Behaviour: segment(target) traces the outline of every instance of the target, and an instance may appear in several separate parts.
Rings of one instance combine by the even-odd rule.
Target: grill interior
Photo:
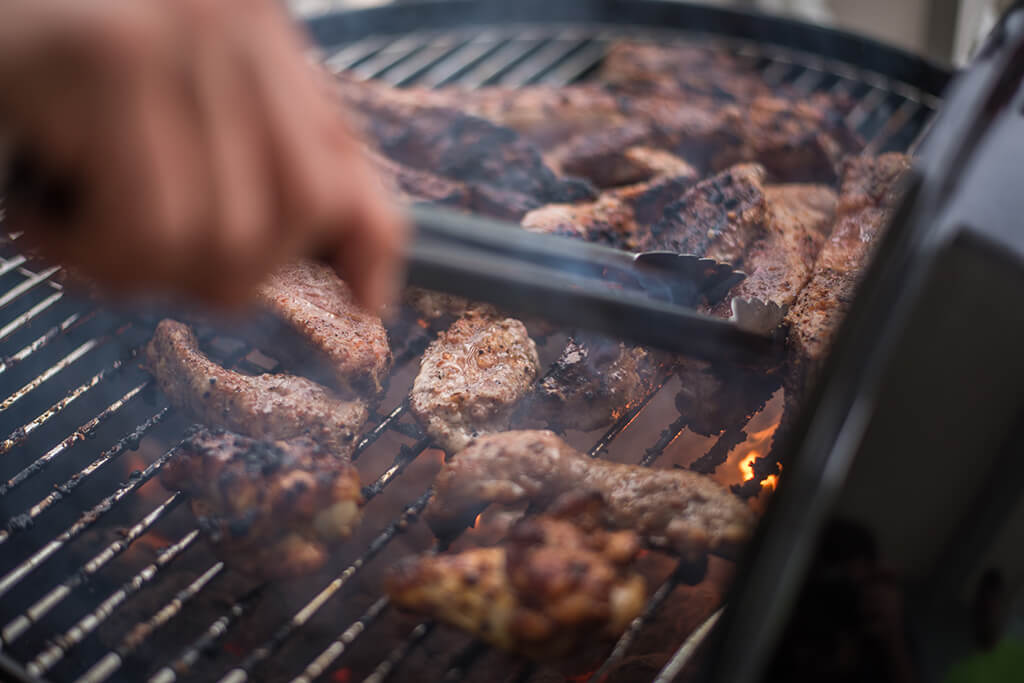
[[[0,633],[4,652],[34,676],[56,680],[219,680],[234,683],[247,680],[346,681],[357,671],[369,672],[368,680],[421,680],[414,662],[430,653],[444,660],[442,680],[473,679],[485,659],[508,680],[564,680],[541,667],[494,652],[477,642],[398,615],[364,583],[402,555],[432,547],[432,537],[419,521],[440,457],[407,414],[404,401],[422,351],[436,331],[411,324],[392,337],[396,360],[390,391],[355,453],[369,502],[363,529],[320,575],[285,585],[245,583],[218,561],[183,504],[184,494],[163,490],[153,478],[174,455],[188,420],[169,408],[135,358],[158,318],[118,313],[65,293],[58,268],[44,266],[20,252],[17,234],[0,244],[0,520]],[[371,37],[323,52],[328,66],[401,86],[566,84],[587,77],[599,64],[610,40],[626,38],[707,43],[742,56],[772,84],[788,83],[801,92],[842,91],[858,101],[847,120],[868,142],[868,153],[910,149],[940,103],[912,86],[814,55],[742,41],[618,26],[553,24],[504,26]],[[645,466],[682,447],[688,418],[675,412],[671,380],[665,381],[603,434],[589,435],[589,455],[623,460],[640,451]],[[203,346],[217,361],[251,373],[279,368],[272,354],[280,329],[261,321],[241,326],[230,338],[202,325],[197,329]],[[625,657],[675,589],[689,580],[680,566],[653,593],[644,612],[589,678],[597,681]],[[740,424],[702,445],[701,467],[712,471],[759,427]],[[665,664],[655,681],[673,680],[710,624],[706,622]],[[560,347],[556,336],[545,345],[549,362]]]

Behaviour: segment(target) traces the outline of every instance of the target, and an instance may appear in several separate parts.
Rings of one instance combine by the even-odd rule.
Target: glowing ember
[[[482,514],[481,512],[480,514],[476,515],[472,524],[472,527],[476,528],[478,525],[480,521]]]
[[[332,674],[331,679],[334,683],[348,683],[351,679],[351,670],[347,668],[343,668],[336,671]]]

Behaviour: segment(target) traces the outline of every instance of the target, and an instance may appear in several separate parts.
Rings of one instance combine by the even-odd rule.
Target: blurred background
[[[732,5],[757,8],[801,18],[854,31],[947,62],[962,64],[970,54],[978,36],[984,35],[1004,8],[1012,4],[1011,0],[713,0],[707,4]],[[395,0],[288,0],[293,11],[300,15],[310,15],[337,8],[359,8],[389,4]]]

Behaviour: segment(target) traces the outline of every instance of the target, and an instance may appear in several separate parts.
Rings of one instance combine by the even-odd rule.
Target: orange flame
[[[755,475],[753,464],[756,459],[760,457],[760,452],[756,450],[752,450],[737,464],[742,474],[744,482],[754,479]]]
[[[471,526],[475,528],[477,527],[480,521],[482,514],[483,513],[478,513],[480,514],[477,514]]]
[[[776,489],[778,481],[778,474],[771,474],[766,477],[761,483],[762,488],[765,488],[772,491]]]

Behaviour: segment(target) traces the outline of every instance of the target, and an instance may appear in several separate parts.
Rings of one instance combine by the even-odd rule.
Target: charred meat
[[[587,241],[635,251],[646,227],[659,217],[667,205],[676,200],[696,181],[696,173],[686,172],[678,175],[665,175],[643,183],[603,192],[595,202],[571,204],[551,204],[529,212],[520,223],[526,230],[579,238]]]
[[[261,303],[302,335],[326,360],[332,371],[334,383],[348,395],[372,398],[383,393],[391,366],[392,357],[386,331],[379,317],[363,310],[355,303],[350,289],[329,266],[308,261],[298,261],[278,269],[257,289]]]
[[[406,558],[393,568],[385,578],[385,589],[397,606],[437,618],[502,649],[541,659],[564,656],[599,639],[616,638],[644,608],[645,581],[627,567],[640,549],[639,539],[632,531],[608,532],[596,523],[601,512],[586,519],[570,519],[549,515],[520,520],[500,546],[467,550],[463,552]]]
[[[360,520],[362,497],[358,474],[351,464],[326,452],[305,436],[287,441],[258,440],[218,429],[201,429],[190,436],[177,454],[161,471],[161,483],[170,490],[179,489],[189,494],[191,510],[227,562],[240,571],[267,579],[292,577],[314,572],[324,565],[330,549],[349,536]]]
[[[822,360],[853,296],[876,239],[888,223],[903,194],[903,179],[910,167],[910,160],[905,154],[893,153],[875,157],[853,157],[845,163],[834,228],[822,248],[809,280],[800,292],[787,318],[790,328],[789,343],[794,352],[796,366],[815,365]]]
[[[369,416],[366,406],[360,401],[344,401],[324,387],[305,378],[281,374],[245,375],[225,368],[213,362],[200,350],[195,335],[187,325],[169,318],[160,322],[145,350],[145,363],[171,404],[201,423],[231,430],[257,439],[284,440],[306,436],[334,455],[344,457],[351,453],[359,429]]]
[[[434,483],[434,494],[425,517],[437,535],[443,538],[466,526],[486,503],[514,504],[525,501],[543,509],[565,493],[575,491],[597,491],[607,502],[605,522],[613,528],[634,530],[646,543],[673,551],[689,561],[699,562],[707,552],[731,555],[749,538],[754,522],[753,514],[743,503],[710,477],[682,470],[653,469],[592,459],[575,450],[550,431],[512,431],[479,437],[445,464]]]
[[[474,308],[440,335],[425,351],[410,397],[410,409],[437,444],[450,453],[457,452],[479,434],[507,429],[516,405],[529,391],[539,371],[539,361],[535,345],[523,324],[515,319],[501,317],[488,308]]]
[[[666,207],[662,218],[653,225],[650,232],[641,242],[642,250],[666,250],[708,257],[737,266],[742,264],[745,251],[765,230],[766,205],[763,186],[764,170],[759,165],[749,164],[736,166],[699,182],[675,202]]]
[[[633,346],[592,335],[581,335],[570,339],[550,370],[541,380],[534,395],[529,398],[529,414],[532,422],[556,426],[561,429],[592,430],[603,427],[622,416],[632,406],[639,402],[652,390],[660,368],[665,360],[660,354],[638,346]]]
[[[364,131],[382,153],[398,162],[467,184],[471,193],[471,208],[494,216],[517,219],[530,209],[547,203],[582,201],[594,198],[595,192],[589,184],[580,180],[560,178],[545,164],[538,149],[513,131],[457,109],[416,103],[406,96],[395,96],[385,87],[374,84],[352,84],[340,89],[343,97],[355,113]]]

